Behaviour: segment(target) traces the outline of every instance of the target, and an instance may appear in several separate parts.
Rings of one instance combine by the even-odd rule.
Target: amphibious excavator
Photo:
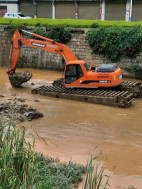
[[[18,29],[14,32],[11,43],[10,60],[10,68],[7,72],[12,86],[16,87],[27,81],[31,79],[32,75],[29,71],[21,76],[15,73],[20,54],[21,54],[22,46],[26,46],[35,48],[49,52],[54,53],[63,57],[66,63],[64,70],[63,78],[58,78],[60,79],[54,81],[52,86],[43,86],[33,89],[31,93],[37,93],[54,97],[70,99],[102,104],[113,105],[117,105],[121,107],[126,107],[130,105],[134,97],[140,95],[142,91],[142,83],[134,82],[127,82],[122,80],[122,72],[116,63],[103,64],[97,67],[93,66],[89,68],[84,60],[79,60],[71,49],[67,46],[63,44],[42,36],[25,30]]]

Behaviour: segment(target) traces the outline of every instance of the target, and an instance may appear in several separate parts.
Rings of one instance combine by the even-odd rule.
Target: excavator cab
[[[121,84],[122,82],[122,72],[120,68],[115,63],[103,64],[98,67],[92,68],[90,70],[85,62],[86,61],[72,61],[68,63],[67,63],[65,67],[64,78],[64,83],[65,87],[77,87],[86,88],[90,87],[95,88],[108,87],[115,87]]]
[[[80,64],[70,64],[66,66],[65,73],[65,84],[72,84],[70,83],[74,82],[83,76],[84,74],[81,68]]]

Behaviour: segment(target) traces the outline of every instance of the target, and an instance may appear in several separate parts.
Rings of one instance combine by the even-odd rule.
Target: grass
[[[37,165],[37,166],[34,173],[36,182],[36,184],[35,182],[36,188],[50,188],[67,189],[76,187],[82,180],[82,176],[86,171],[85,167],[71,162],[67,163],[62,163],[57,159],[53,159],[49,157],[46,157],[46,158],[41,155],[36,157]]]
[[[34,154],[31,149],[31,145],[26,143],[25,138],[25,130],[21,131],[16,130],[14,126],[12,120],[6,128],[5,126],[6,124],[4,119],[1,119],[0,124],[0,188],[3,189],[23,189],[30,188],[32,180],[32,172],[34,164]]]
[[[94,163],[94,157],[93,159],[91,155],[90,158],[87,164],[86,178],[85,180],[83,189],[105,189],[110,188],[109,181],[109,176],[104,174],[104,167],[97,163],[94,164],[93,161]]]
[[[0,121],[0,189],[49,189],[53,188],[64,189],[69,189],[78,185],[82,180],[82,175],[86,173],[86,168],[79,164],[74,164],[73,162],[65,163],[61,163],[58,159],[54,159],[49,157],[44,157],[40,154],[35,153],[32,149],[32,145],[26,142],[25,137],[25,128],[19,130],[14,126],[14,122],[11,120],[7,125],[7,119],[2,118]]]

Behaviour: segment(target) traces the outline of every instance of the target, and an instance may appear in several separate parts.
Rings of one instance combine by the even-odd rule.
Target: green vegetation
[[[32,31],[32,32],[40,35],[54,40],[58,42],[64,43],[64,44],[70,41],[70,40],[72,36],[71,37],[71,33],[67,28],[61,27],[53,27],[48,29],[44,27],[44,28],[39,27],[35,27]]]
[[[62,189],[70,189],[78,186],[78,184],[82,182],[82,176],[88,171],[86,178],[84,188],[85,189],[96,189],[99,187],[105,189],[108,184],[108,179],[104,187],[102,185],[104,168],[102,166],[99,172],[97,167],[94,173],[93,164],[93,159],[91,158],[88,163],[86,167],[79,164],[76,164],[70,161],[69,163],[60,163],[59,159],[55,159],[48,157],[44,157],[43,155],[33,152],[33,146],[25,141],[25,130],[24,128],[17,130],[11,120],[8,124],[4,118],[0,120],[0,181],[0,189],[57,189],[55,188]]]
[[[87,39],[93,51],[93,52],[97,53],[106,57],[112,61],[116,61],[120,59],[122,55],[125,55],[131,58],[132,58],[138,53],[142,50],[142,29],[139,27],[109,27],[107,28],[101,27],[93,30],[89,31],[87,35]]]
[[[101,189],[108,189],[108,186],[110,189],[109,181],[109,177],[108,175],[104,175],[104,167],[99,165],[100,164],[96,163],[94,165],[94,158],[90,157],[90,158],[87,164],[87,169],[86,178],[85,180],[83,189],[100,189],[101,186]]]
[[[11,121],[6,128],[6,124],[3,118],[0,123],[0,181],[0,189],[45,189],[57,188],[60,189],[68,189],[76,185],[82,181],[82,175],[86,172],[86,168],[83,166],[78,164],[74,164],[71,162],[62,164],[59,160],[56,160],[48,157],[44,157],[41,155],[33,152],[31,144],[27,143],[25,139],[25,129],[17,130]]]
[[[35,153],[32,149],[34,148],[30,143],[26,142],[25,137],[26,137],[25,128],[16,129],[14,125],[12,119],[8,124],[4,116],[0,121],[0,182],[0,189],[61,189],[67,189],[78,188],[78,185],[82,182],[84,174],[85,176],[84,183],[81,189],[107,189],[111,188],[109,185],[109,176],[105,174],[104,170],[104,166],[97,162],[98,158],[100,158],[101,152],[97,157],[93,158],[91,155],[86,167],[79,164],[76,164],[70,161],[69,163],[61,163],[58,159],[54,159],[50,157],[44,157],[43,155]],[[127,188],[130,189],[136,189],[133,185]]]
[[[9,123],[4,114],[0,120],[0,189],[61,189],[67,189],[78,188],[78,186],[83,180],[83,175],[85,178],[83,183],[82,189],[108,189],[112,187],[109,184],[109,176],[105,174],[104,170],[104,166],[99,163],[95,160],[99,160],[101,156],[101,153],[94,158],[91,155],[86,167],[79,164],[76,164],[70,161],[69,163],[61,163],[59,159],[54,159],[50,157],[44,157],[43,155],[35,153],[33,150],[33,145],[27,142],[26,141],[26,133],[24,128],[17,129],[14,125],[13,114],[10,114],[11,119]],[[130,189],[138,189],[133,186],[127,188]]]
[[[118,26],[122,27],[122,26],[126,27],[137,26],[142,26],[142,22],[135,22],[117,21],[106,21],[94,20],[76,19],[55,19],[39,18],[25,19],[18,19],[4,18],[0,18],[0,24],[2,25],[6,25],[13,26],[13,25],[18,27],[22,25],[29,26],[39,26],[52,27],[56,26],[57,27],[66,27],[83,28],[90,28],[103,27],[101,26],[107,27]]]
[[[34,165],[34,153],[32,153],[31,149],[31,145],[27,144],[25,140],[25,129],[21,132],[17,131],[13,126],[13,122],[12,121],[6,129],[6,124],[3,118],[0,123],[0,188],[3,189],[20,189],[29,188],[32,184],[32,172]]]
[[[64,189],[69,189],[74,187],[78,185],[82,180],[82,176],[84,173],[85,175],[86,169],[84,166],[77,164],[72,163],[71,160],[68,164],[66,163],[62,163],[58,160],[60,159],[55,159],[48,157],[44,157],[41,155],[36,155],[36,160],[35,158],[36,164],[36,168],[34,171],[35,180],[34,184],[34,188],[37,189],[49,189],[53,188]]]

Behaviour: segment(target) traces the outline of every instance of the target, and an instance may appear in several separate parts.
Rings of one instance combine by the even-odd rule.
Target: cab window
[[[69,84],[75,81],[84,75],[83,74],[83,73],[81,68],[79,64],[71,64],[73,65],[68,65],[66,66],[65,81],[66,84]]]
[[[89,70],[88,66],[85,62],[84,66],[87,72]]]

